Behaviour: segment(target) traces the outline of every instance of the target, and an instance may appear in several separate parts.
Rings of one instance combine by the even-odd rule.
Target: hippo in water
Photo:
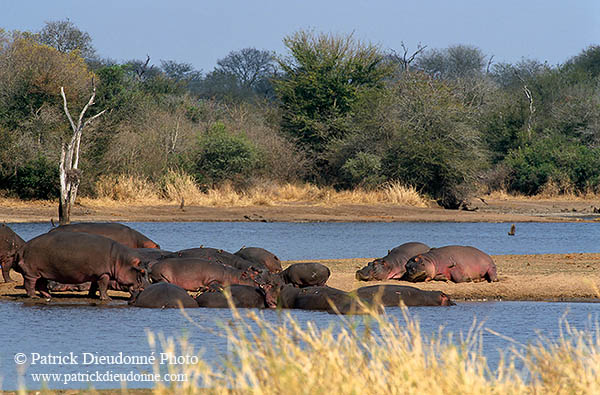
[[[446,294],[440,291],[425,291],[414,287],[397,285],[375,285],[360,288],[355,291],[356,295],[364,302],[368,304],[378,303],[384,306],[400,306],[402,303],[407,306],[450,306],[455,305]]]
[[[400,280],[406,272],[405,266],[409,259],[419,254],[427,253],[431,248],[425,244],[418,242],[409,242],[394,248],[385,257],[376,259],[363,268],[357,271],[355,276],[357,280],[362,281],[381,280],[395,279]]]
[[[257,267],[266,267],[270,271],[274,273],[278,273],[282,271],[282,267],[281,262],[277,256],[270,252],[262,248],[254,247],[244,247],[237,251],[234,255],[238,256],[257,265]]]
[[[292,264],[281,273],[282,278],[286,284],[292,284],[298,287],[317,286],[324,286],[330,276],[330,271],[328,267],[319,263],[313,262],[304,262],[300,263]]]
[[[106,237],[131,248],[160,248],[158,244],[148,238],[139,232],[125,225],[117,223],[79,223],[75,224],[62,225],[52,229],[48,232],[80,232],[99,235]]]
[[[4,280],[6,283],[15,281],[10,278],[10,269],[12,268],[14,255],[26,242],[10,228],[3,223],[0,227],[0,264],[2,268],[2,273]]]
[[[237,308],[265,308],[265,294],[262,289],[252,286],[236,284],[234,284],[219,290],[211,289],[198,295],[195,299],[199,307],[220,308],[230,308],[229,301],[224,293],[229,292],[231,299],[231,303]]]
[[[429,252],[415,256],[409,260],[406,265],[406,280],[414,282],[436,280],[459,282],[477,282],[485,280],[489,282],[498,281],[496,266],[491,257],[487,254],[476,248],[468,246],[458,246],[457,245],[431,249]]]
[[[143,268],[143,258],[132,249],[103,236],[78,232],[49,232],[33,239],[28,242],[16,253],[14,266],[14,270],[22,274],[24,278],[24,284],[28,297],[36,297],[35,290],[39,291],[45,298],[51,298],[47,286],[49,280],[67,284],[80,284],[88,281],[92,281],[92,288],[99,287],[101,300],[110,300],[107,294],[108,287],[111,283],[123,290],[128,291],[134,296],[147,285],[146,274]]]
[[[163,282],[155,284],[152,284],[145,288],[130,304],[137,307],[156,308],[177,308],[181,305],[185,308],[195,308],[199,306],[194,299],[182,288],[173,284]]]

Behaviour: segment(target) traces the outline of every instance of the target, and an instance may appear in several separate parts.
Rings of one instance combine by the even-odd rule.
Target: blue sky
[[[382,49],[400,50],[402,41],[410,49],[415,49],[419,43],[430,48],[444,48],[456,44],[474,45],[488,55],[494,55],[494,62],[516,62],[523,58],[530,58],[555,64],[562,63],[591,44],[600,44],[600,0],[493,0],[456,0],[452,1],[432,0],[397,1],[335,0],[214,0],[210,1],[174,0],[169,1],[109,0],[98,1],[72,0],[0,0],[0,28],[39,31],[46,21],[68,18],[80,28],[90,34],[99,55],[117,60],[145,59],[147,53],[156,65],[161,59],[189,63],[206,73],[214,68],[216,61],[234,50],[251,47],[285,54],[282,38],[300,29],[312,29],[318,32],[352,33],[359,39],[380,45]]]

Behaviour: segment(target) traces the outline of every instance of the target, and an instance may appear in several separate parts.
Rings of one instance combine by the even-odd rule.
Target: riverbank
[[[336,204],[324,202],[298,202],[262,205],[245,205],[199,206],[163,203],[150,205],[104,200],[84,200],[73,207],[71,222],[117,221],[122,222],[194,222],[198,221],[271,222],[479,222],[551,222],[600,221],[600,199],[580,199],[560,198],[552,199],[530,198],[526,199],[499,195],[476,198],[467,206],[469,210],[446,210],[432,203],[427,207],[419,207],[390,204]],[[58,203],[49,201],[37,201],[33,202],[4,199],[0,201],[0,221],[9,223],[20,222],[57,222]]]
[[[333,287],[348,291],[364,286],[379,284],[397,284],[414,286],[426,290],[440,290],[449,295],[453,300],[460,301],[512,300],[525,301],[600,301],[600,253],[574,253],[570,254],[508,255],[492,256],[498,268],[499,282],[463,283],[459,284],[442,282],[412,283],[395,281],[377,282],[359,282],[354,277],[356,270],[364,266],[371,259],[365,258],[317,261],[331,268],[332,274],[327,284]],[[47,303],[42,300],[30,300],[25,297],[25,290],[19,285],[23,282],[17,273],[12,272],[10,276],[18,282],[8,284],[4,283],[0,284],[0,300],[23,301],[27,303]],[[85,293],[56,293],[56,297],[52,303],[99,303],[99,300],[88,299]],[[121,292],[109,291],[110,296],[114,298],[113,305],[124,304],[128,295]],[[294,263],[300,261],[289,261],[284,264]]]

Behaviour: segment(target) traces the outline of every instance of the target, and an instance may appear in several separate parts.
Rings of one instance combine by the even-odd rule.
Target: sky
[[[212,71],[218,61],[232,51],[250,47],[287,54],[283,38],[301,29],[334,34],[353,34],[357,39],[379,45],[384,50],[402,51],[401,42],[412,52],[420,45],[440,49],[459,44],[476,46],[496,62],[515,63],[522,59],[534,59],[554,65],[564,62],[592,44],[600,44],[600,0],[380,0],[173,0],[167,1],[141,0],[107,0],[97,1],[75,0],[0,0],[0,29],[39,31],[46,21],[70,19],[78,28],[90,34],[93,45],[100,56],[121,62],[133,59],[145,59],[149,54],[152,64],[159,65],[161,59],[190,64],[205,73]]]

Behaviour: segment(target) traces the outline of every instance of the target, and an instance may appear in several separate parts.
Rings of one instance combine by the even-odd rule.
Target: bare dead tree
[[[520,81],[522,82],[523,86],[523,90],[528,100],[529,104],[529,114],[527,124],[527,134],[528,138],[531,138],[532,132],[532,126],[534,114],[536,110],[534,106],[533,96],[531,90],[529,89],[525,80],[516,70],[515,74]]]
[[[400,64],[403,72],[409,71],[410,65],[420,53],[424,51],[428,46],[421,46],[421,44],[417,44],[417,50],[410,55],[408,49],[402,41],[401,46],[403,50],[403,54],[399,54],[392,50],[392,55],[395,60]]]
[[[73,131],[73,135],[68,143],[63,142],[61,149],[60,170],[60,182],[61,190],[59,204],[59,225],[68,224],[70,221],[71,208],[75,201],[80,181],[81,173],[78,168],[80,144],[83,129],[93,121],[104,113],[106,109],[95,115],[83,122],[83,117],[90,106],[93,105],[96,93],[95,85],[93,85],[93,92],[88,102],[81,112],[76,125],[68,109],[66,96],[63,87],[61,87],[61,95],[63,99],[65,113],[69,121]]]

